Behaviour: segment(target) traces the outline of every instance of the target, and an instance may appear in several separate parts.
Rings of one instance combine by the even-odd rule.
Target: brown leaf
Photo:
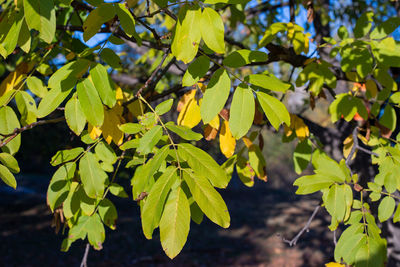
[[[204,136],[207,141],[209,141],[215,139],[217,135],[218,131],[214,128],[209,125],[206,125],[204,129]]]

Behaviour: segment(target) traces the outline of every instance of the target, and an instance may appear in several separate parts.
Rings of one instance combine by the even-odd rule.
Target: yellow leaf
[[[345,267],[345,265],[339,263],[333,262],[331,262],[324,265],[327,267]]]
[[[365,84],[367,92],[369,93],[372,98],[376,97],[377,93],[378,93],[378,89],[376,84],[373,80],[369,79],[368,79]]]
[[[217,115],[214,119],[209,122],[209,125],[214,128],[214,129],[219,130],[220,124],[219,116]]]
[[[192,128],[194,127],[201,121],[200,108],[195,97],[196,90],[191,90],[191,91],[185,94],[181,99],[178,104],[178,109],[180,109],[180,112],[178,116],[177,123],[179,125],[188,126],[186,127]]]
[[[307,54],[308,54],[309,50],[309,38],[311,35],[310,33],[306,33],[305,35],[304,42],[305,40],[304,47],[304,53]]]
[[[115,106],[115,107],[111,109],[105,110],[104,115],[104,121],[102,126],[101,127],[102,133],[104,138],[109,145],[112,141],[117,145],[121,145],[123,141],[124,133],[117,127],[124,123],[124,119],[121,117],[122,113],[120,111],[122,107],[118,105]]]
[[[247,148],[250,148],[253,144],[253,143],[249,138],[245,137],[242,138],[242,139],[244,142]]]
[[[351,135],[344,140],[343,145],[343,154],[346,159],[349,155],[352,148],[354,144],[353,136]],[[356,153],[354,153],[352,157],[352,159],[354,159],[356,155]]]
[[[94,126],[89,123],[88,124],[88,131],[90,138],[94,140],[98,138],[101,135],[102,131],[99,127]]]
[[[232,135],[230,130],[228,121],[223,121],[219,137],[220,137],[220,149],[223,154],[228,158],[230,158],[234,153],[236,144],[236,140]]]
[[[291,114],[291,123],[290,128],[295,131],[296,135],[301,141],[305,139],[309,136],[309,130],[302,119],[297,116],[293,114]]]
[[[13,72],[12,72],[4,79],[0,85],[0,97],[4,95],[10,91],[14,89],[16,90],[20,86],[22,81],[23,81],[26,76],[26,75],[22,73],[19,69],[18,69]]]

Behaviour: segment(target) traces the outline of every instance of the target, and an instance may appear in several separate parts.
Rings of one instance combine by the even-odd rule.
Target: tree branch
[[[90,247],[90,244],[88,243],[87,242],[85,250],[84,255],[81,262],[80,267],[87,267],[87,263],[88,255]]]
[[[2,147],[6,145],[10,142],[21,133],[23,132],[39,125],[51,124],[52,123],[57,123],[65,120],[65,117],[59,117],[59,118],[47,120],[43,120],[32,123],[20,128],[16,128],[13,132],[9,134],[3,135],[4,137],[2,142],[0,142],[0,147]]]

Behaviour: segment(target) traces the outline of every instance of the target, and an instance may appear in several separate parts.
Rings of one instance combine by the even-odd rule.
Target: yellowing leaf
[[[305,139],[309,136],[309,130],[307,125],[305,125],[304,121],[300,118],[297,116],[293,114],[291,114],[291,123],[290,128],[295,131],[296,135],[301,141]]]
[[[209,122],[209,125],[214,128],[214,129],[219,130],[220,124],[219,116],[217,115],[213,120]]]
[[[333,262],[331,262],[324,265],[327,267],[345,267],[345,265],[339,263]]]
[[[88,131],[90,138],[94,140],[98,138],[101,135],[102,131],[99,127],[94,126],[89,123],[88,124]]]
[[[204,136],[207,141],[209,141],[215,139],[218,132],[218,130],[217,130],[211,126],[210,125],[206,125],[206,127],[204,129]]]
[[[125,122],[122,116],[121,110],[122,106],[117,105],[113,108],[108,110],[105,110],[104,115],[105,115],[103,124],[101,128],[103,136],[107,143],[110,144],[113,140],[116,145],[121,145],[123,141],[124,134],[119,128],[119,126]]]
[[[229,127],[229,123],[227,121],[223,121],[221,128],[220,135],[220,149],[223,154],[228,158],[230,158],[234,153],[236,144],[236,140],[232,135]]]
[[[353,136],[351,135],[344,140],[343,145],[343,154],[346,159],[349,155],[352,148],[354,144]],[[356,153],[354,153],[352,157],[352,159],[354,159],[356,155]]]
[[[179,125],[188,126],[186,127],[192,128],[196,126],[201,120],[200,112],[200,108],[195,97],[196,90],[192,90],[184,95],[181,99],[178,104],[178,109],[182,109],[181,110],[178,116],[177,123]]]
[[[249,138],[245,137],[242,138],[242,139],[245,144],[247,148],[250,148],[253,143]]]
[[[18,88],[25,77],[26,75],[21,72],[21,71],[17,69],[16,71],[12,72],[4,79],[0,85],[0,97],[4,95],[10,91],[14,89],[18,89]]]

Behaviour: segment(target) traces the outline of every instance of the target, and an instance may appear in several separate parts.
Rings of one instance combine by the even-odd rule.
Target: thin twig
[[[0,147],[2,147],[6,145],[10,142],[21,133],[27,130],[31,129],[36,126],[41,125],[49,124],[53,123],[57,123],[65,120],[65,117],[59,117],[59,118],[47,120],[43,120],[32,123],[20,128],[16,128],[12,133],[4,135],[3,134],[4,138],[2,142],[0,142]]]
[[[311,223],[319,210],[319,209],[321,206],[319,205],[317,206],[316,206],[312,214],[308,220],[306,224],[292,240],[288,240],[284,238],[282,238],[283,242],[287,243],[290,245],[288,246],[293,246],[297,244],[298,239],[305,233],[303,232],[308,232],[310,227]]]
[[[87,242],[84,255],[81,262],[80,267],[87,267],[87,263],[88,255],[90,247],[90,244],[88,243]]]

